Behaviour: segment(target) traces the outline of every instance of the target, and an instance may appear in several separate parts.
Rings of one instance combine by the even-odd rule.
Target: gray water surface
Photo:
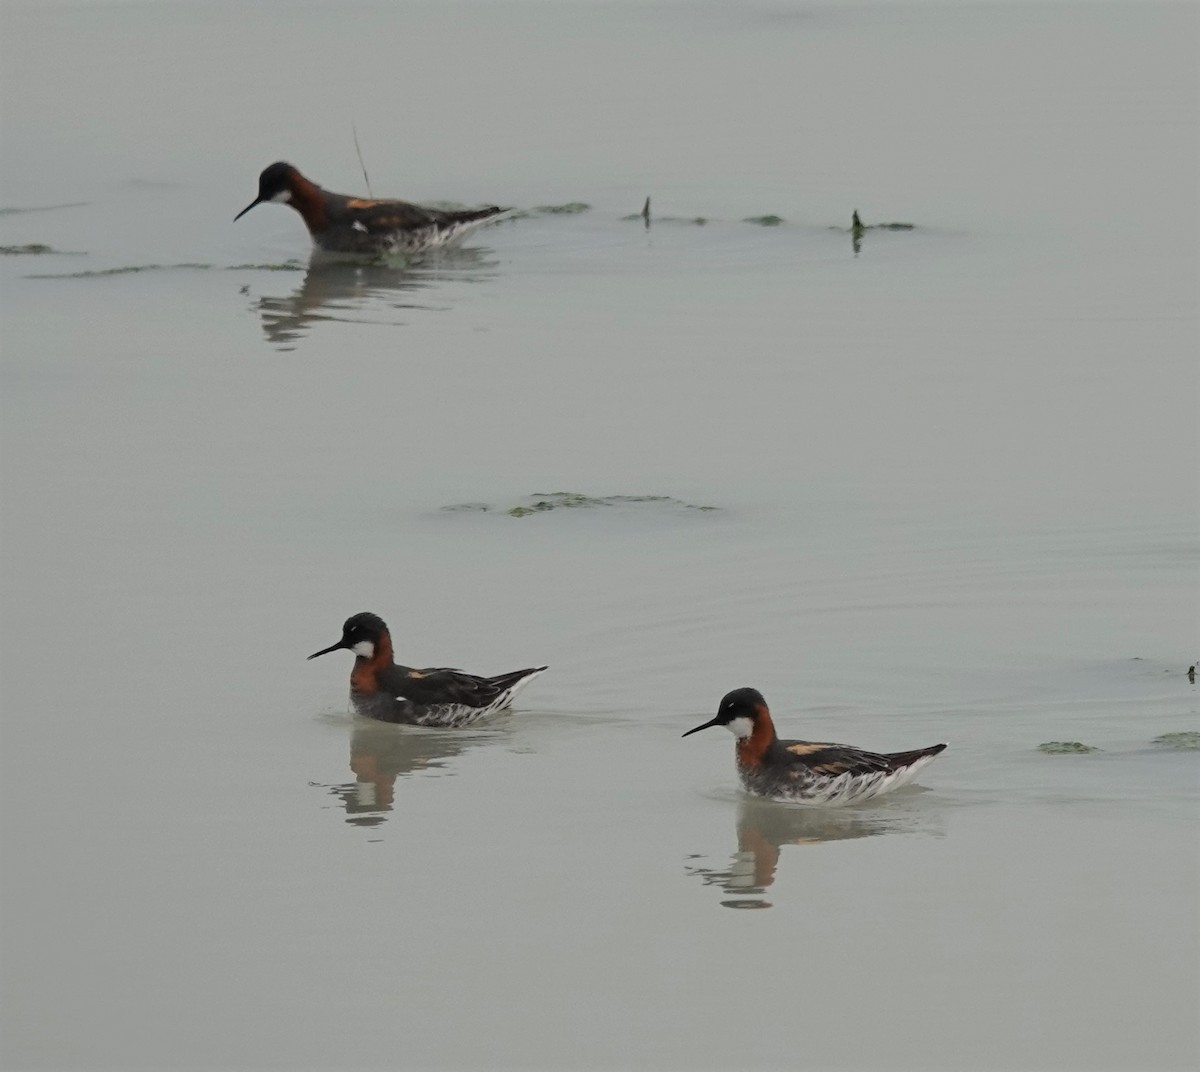
[[[1200,1060],[1198,755],[1152,742],[1200,727],[1188,666],[1197,661],[1196,8],[1182,4],[436,4],[9,3],[2,10],[0,244],[63,251],[0,256],[3,326],[3,1065],[13,1069],[832,1069],[1169,1069]],[[270,204],[233,223],[266,163],[283,157],[332,190],[364,193],[353,122],[375,194],[532,208],[585,202],[586,213],[531,212],[478,232],[462,252],[414,266],[313,263],[299,217]],[[742,684],[763,690],[784,734],[893,751],[951,741],[913,790],[834,813],[748,801],[739,793],[726,734],[678,738]],[[384,616],[403,662],[492,673],[549,662],[511,715],[456,733],[367,724],[347,712],[345,659],[304,660],[361,609]],[[673,499],[509,514],[554,491]],[[1081,741],[1098,752],[1047,756],[1047,741]],[[867,224],[912,223],[912,230],[849,231],[854,209]]]

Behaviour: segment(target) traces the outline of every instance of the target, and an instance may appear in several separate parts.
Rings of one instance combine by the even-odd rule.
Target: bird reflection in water
[[[399,324],[394,315],[397,310],[438,310],[432,296],[437,289],[452,283],[484,282],[495,277],[498,263],[482,248],[458,248],[430,254],[407,263],[397,259],[374,261],[340,259],[314,252],[300,286],[287,295],[261,295],[253,301],[268,341],[282,350],[292,350],[318,323],[337,322]]]
[[[923,826],[916,812],[900,805],[899,800],[890,805],[869,809],[827,809],[781,804],[763,800],[743,799],[739,804],[737,819],[737,849],[727,869],[708,868],[691,864],[684,865],[688,874],[699,876],[705,884],[718,886],[731,897],[720,902],[725,907],[743,909],[769,908],[774,904],[762,895],[774,883],[782,847],[786,845],[815,845],[823,842],[860,838],[902,831],[911,832]]]
[[[444,767],[449,760],[470,749],[493,740],[491,735],[460,730],[440,731],[378,723],[356,723],[350,742],[350,769],[356,778],[353,782],[320,786],[339,799],[350,824],[367,827],[377,826],[385,821],[394,804],[397,778]]]

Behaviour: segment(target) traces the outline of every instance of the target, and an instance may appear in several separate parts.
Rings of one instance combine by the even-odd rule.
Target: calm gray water
[[[3,105],[0,244],[64,252],[0,256],[3,303],[3,1067],[7,1069],[1173,1069],[1200,1060],[1199,753],[1153,744],[1159,735],[1200,730],[1200,705],[1185,670],[1197,660],[1197,9],[1187,4],[456,3],[8,2],[0,13]],[[531,207],[586,202],[583,214],[533,214],[481,231],[462,254],[416,267],[312,265],[299,217],[271,204],[232,224],[266,163],[283,157],[332,190],[365,192],[350,125],[355,125],[375,194]],[[951,741],[916,790],[836,813],[743,800],[726,734],[678,739],[735,686],[762,689],[786,734],[894,750]],[[514,714],[457,734],[367,724],[347,714],[345,659],[303,660],[367,608],[389,620],[402,661],[494,672],[549,662]],[[508,516],[531,495],[555,491],[678,499]],[[915,225],[850,237],[853,210],[867,222]],[[1047,756],[1046,741],[1081,741],[1098,752]],[[655,224],[628,220],[651,195]]]

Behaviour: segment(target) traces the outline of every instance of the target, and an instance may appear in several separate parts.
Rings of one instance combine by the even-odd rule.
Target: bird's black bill
[[[341,649],[346,646],[343,642],[339,642],[323,650],[321,650],[307,657],[308,661],[322,655]]]
[[[715,718],[686,732],[680,736],[685,737],[700,731],[720,724],[717,718]]]
[[[262,198],[257,198],[253,201],[234,217],[234,223],[254,207],[262,202]]]

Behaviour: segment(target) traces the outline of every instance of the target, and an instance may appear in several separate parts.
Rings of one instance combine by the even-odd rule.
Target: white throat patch
[[[281,190],[270,199],[273,202],[288,203],[292,198],[291,191],[286,188]]]
[[[740,739],[748,738],[753,733],[753,720],[745,716],[739,716],[730,721],[727,725],[728,730],[737,738]]]
[[[374,643],[368,640],[362,640],[353,645],[352,650],[360,657],[368,659],[372,658],[375,653],[375,647]]]

